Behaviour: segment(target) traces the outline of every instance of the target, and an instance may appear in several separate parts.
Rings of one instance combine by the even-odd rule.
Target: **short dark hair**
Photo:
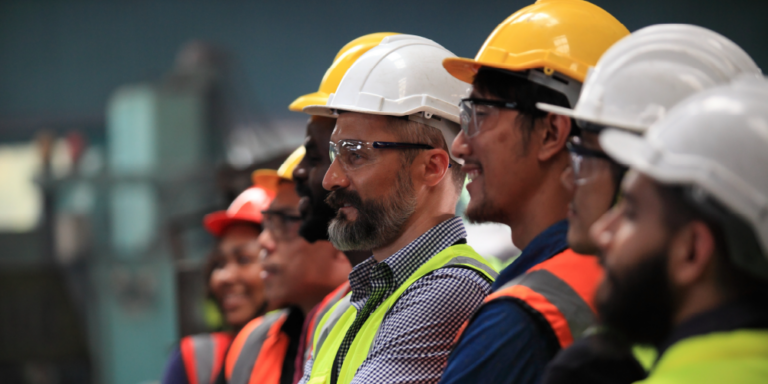
[[[571,107],[567,97],[562,93],[527,79],[524,74],[488,67],[481,67],[475,77],[473,83],[473,88],[478,92],[492,96],[505,101],[517,103],[518,107],[519,117],[525,120],[525,124],[521,124],[524,144],[526,148],[531,135],[535,127],[536,120],[546,117],[548,113],[537,108],[536,104],[540,102],[568,108]],[[572,133],[578,128],[572,119],[571,125]]]
[[[426,144],[436,148],[443,149],[450,155],[450,151],[449,146],[453,143],[447,143],[442,133],[439,129],[414,121],[408,120],[407,118],[391,117],[395,134],[398,141],[413,143]],[[466,174],[459,163],[451,158],[449,159],[451,166],[449,170],[455,185],[458,192],[462,190],[466,176]],[[418,150],[402,150],[403,165],[408,165],[412,164],[419,152]]]
[[[735,295],[744,295],[758,292],[763,294],[768,293],[768,283],[743,267],[737,264],[732,257],[734,252],[752,252],[763,253],[753,230],[745,221],[732,213],[712,197],[707,197],[705,202],[698,203],[693,197],[693,189],[689,186],[657,184],[656,188],[661,200],[664,224],[667,230],[671,233],[675,232],[692,221],[701,221],[709,228],[713,235],[715,242],[715,261],[718,265],[717,272],[718,283],[725,292]],[[738,237],[734,238],[736,232]]]

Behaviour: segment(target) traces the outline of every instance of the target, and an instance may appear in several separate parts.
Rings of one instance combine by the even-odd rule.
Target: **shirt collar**
[[[757,329],[756,328],[764,329],[768,328],[768,310],[765,306],[766,299],[764,295],[755,294],[732,301],[721,306],[693,317],[685,321],[675,328],[667,339],[659,348],[659,357],[671,346],[680,341],[687,338],[715,332],[725,332],[745,328]]]
[[[562,252],[568,248],[567,238],[568,226],[567,220],[562,220],[552,225],[535,237],[522,251],[521,255],[510,265],[501,272],[491,288],[495,291],[508,282],[524,273],[534,266]]]
[[[371,276],[375,268],[390,268],[394,281],[394,285],[391,290],[403,284],[416,270],[441,251],[467,236],[462,219],[456,216],[438,224],[386,259],[379,263],[372,256],[353,268],[349,276],[351,290],[353,291],[353,302],[358,295],[367,296],[370,290]]]

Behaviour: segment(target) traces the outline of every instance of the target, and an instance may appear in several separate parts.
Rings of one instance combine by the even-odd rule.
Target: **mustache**
[[[325,200],[326,204],[327,204],[336,211],[345,205],[343,204],[349,204],[355,207],[359,207],[363,204],[362,200],[357,192],[340,189],[338,189],[329,193]]]

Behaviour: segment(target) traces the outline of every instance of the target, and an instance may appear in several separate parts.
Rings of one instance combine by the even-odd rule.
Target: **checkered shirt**
[[[352,383],[437,383],[445,366],[455,337],[460,328],[490,292],[490,283],[475,271],[465,268],[442,268],[423,277],[410,286],[385,316],[366,359],[357,371]],[[373,310],[400,286],[420,267],[439,252],[467,236],[461,218],[454,217],[439,224],[382,262],[378,262],[372,257],[356,266],[349,276],[352,293],[351,304],[358,310],[358,316],[368,317]],[[310,377],[314,356],[307,363],[301,383],[306,383]],[[345,338],[338,355],[346,354],[354,337]],[[356,333],[364,322],[356,320],[352,327]],[[333,377],[340,368],[344,359],[337,359]]]

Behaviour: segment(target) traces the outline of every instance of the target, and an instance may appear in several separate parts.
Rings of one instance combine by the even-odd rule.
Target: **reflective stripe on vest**
[[[672,345],[660,358],[646,379],[635,384],[685,384],[689,383],[706,384],[761,384],[768,381],[768,329],[740,329],[733,331],[717,332],[686,338]]]
[[[221,370],[226,352],[232,340],[232,335],[222,332],[202,334],[182,338],[180,345],[180,350],[188,380],[190,384],[208,384],[213,383]]]
[[[310,332],[307,332],[307,347],[305,350],[304,362],[308,361],[310,357],[315,344],[315,335],[319,328],[320,323],[323,317],[340,301],[350,292],[350,285],[348,281],[346,281],[325,297],[321,303],[319,304],[320,308],[311,320],[308,328]]]
[[[374,310],[359,330],[350,347],[338,376],[338,384],[347,384],[351,382],[358,369],[367,358],[372,344],[378,332],[380,325],[388,311],[392,308],[403,293],[407,289],[420,278],[438,269],[452,267],[468,268],[473,270],[491,282],[496,278],[497,274],[482,257],[466,244],[460,244],[448,247],[430,259],[415,272]],[[330,383],[333,363],[345,335],[355,318],[357,311],[350,303],[351,293],[336,304],[323,318],[318,326],[318,333],[315,337],[315,357],[310,377],[308,384]]]
[[[485,303],[506,299],[519,300],[538,313],[545,319],[557,338],[561,348],[567,347],[589,327],[595,323],[596,311],[594,305],[594,294],[604,274],[597,257],[578,254],[567,248],[567,250],[535,266],[522,275],[509,282],[485,299]]]
[[[250,321],[236,336],[226,357],[225,366],[225,376],[229,384],[245,384],[254,383],[279,384],[283,362],[289,343],[289,338],[280,330],[288,315],[288,310],[278,310]]]

